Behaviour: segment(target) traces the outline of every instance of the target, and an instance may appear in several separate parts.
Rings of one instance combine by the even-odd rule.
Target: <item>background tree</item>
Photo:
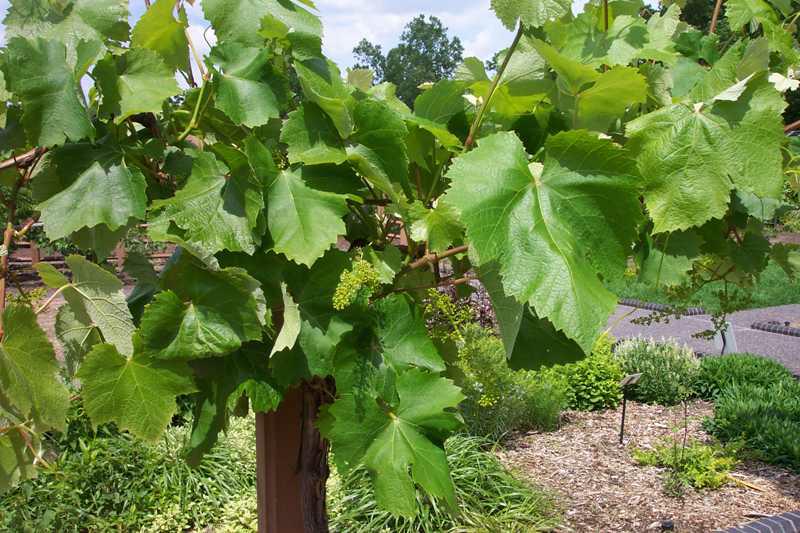
[[[434,82],[451,77],[456,67],[462,59],[463,47],[458,37],[448,38],[447,29],[437,17],[420,15],[409,21],[401,35],[399,44],[384,55],[381,47],[363,38],[353,50],[357,68],[369,68],[374,70],[376,82],[391,82],[397,86],[397,96],[407,104],[411,105],[420,92],[419,85],[425,82]]]

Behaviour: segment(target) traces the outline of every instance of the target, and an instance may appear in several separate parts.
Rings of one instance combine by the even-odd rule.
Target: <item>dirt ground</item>
[[[514,437],[500,454],[502,461],[520,475],[559,493],[565,509],[565,531],[586,532],[630,532],[659,531],[661,520],[673,520],[676,532],[709,532],[719,528],[727,528],[756,519],[760,515],[770,515],[800,509],[800,476],[783,469],[756,462],[741,463],[731,475],[742,482],[728,485],[713,491],[688,490],[681,500],[662,493],[661,475],[664,469],[638,466],[631,457],[631,449],[650,447],[668,436],[683,433],[683,410],[680,406],[669,408],[629,402],[626,419],[625,444],[619,445],[620,410],[591,413],[569,412],[564,427],[553,433],[528,433]],[[708,436],[701,428],[702,419],[712,414],[713,406],[705,401],[689,404],[689,439],[707,440]]]

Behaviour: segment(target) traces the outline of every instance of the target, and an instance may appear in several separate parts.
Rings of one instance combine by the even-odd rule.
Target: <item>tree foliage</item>
[[[410,107],[420,92],[419,86],[427,81],[431,83],[450,78],[462,59],[463,47],[458,37],[450,38],[447,34],[447,29],[436,16],[417,15],[406,25],[401,35],[399,44],[384,54],[381,46],[362,39],[353,50],[356,62],[354,67],[372,69],[377,82],[389,82],[396,86],[396,95]]]
[[[792,275],[800,262],[800,251],[765,238],[762,221],[773,212],[785,181],[781,114],[786,105],[774,73],[784,73],[798,61],[792,36],[781,28],[787,14],[761,1],[757,10],[729,7],[733,39],[729,43],[704,34],[681,20],[677,4],[645,21],[634,1],[610,1],[607,28],[602,4],[589,3],[580,15],[560,1],[505,0],[492,3],[502,22],[518,31],[491,78],[478,58],[466,58],[448,79],[438,80],[413,100],[418,82],[448,77],[461,45],[445,38],[441,23],[417,18],[387,57],[384,78],[393,79],[396,66],[414,65],[413,76],[372,86],[358,70],[344,78],[335,64],[321,54],[322,25],[309,2],[204,0],[203,8],[219,39],[192,83],[183,3],[158,0],[131,30],[125,2],[14,0],[5,20],[8,43],[0,55],[4,111],[1,152],[15,157],[1,165],[6,224],[0,257],[0,488],[34,474],[45,453],[43,433],[62,429],[69,401],[81,401],[94,424],[111,423],[151,442],[159,437],[175,411],[177,395],[193,393],[198,407],[186,454],[196,462],[245,401],[257,412],[275,409],[288,388],[321,376],[335,379],[335,396],[317,421],[343,472],[364,465],[371,472],[379,504],[398,514],[414,513],[417,490],[455,506],[442,441],[459,426],[460,389],[445,374],[443,351],[453,349],[429,338],[423,311],[427,289],[480,282],[488,289],[511,365],[528,368],[575,360],[588,351],[605,327],[617,298],[605,287],[636,259],[643,279],[685,294],[707,285],[749,287],[770,260]],[[72,255],[69,276],[42,265],[41,279],[65,299],[55,328],[69,365],[61,366],[35,316],[52,305],[52,298],[35,309],[23,302],[5,306],[8,253],[40,216],[50,237],[90,243],[99,258],[121,238],[121,230],[145,222],[150,239],[177,246],[160,275],[133,254],[124,268],[139,284],[128,297],[117,274],[106,265]],[[17,212],[21,191],[31,191],[36,203],[31,220]],[[414,56],[432,42],[433,57]],[[181,74],[190,85],[182,90],[174,81]],[[65,383],[81,389],[71,400]]]

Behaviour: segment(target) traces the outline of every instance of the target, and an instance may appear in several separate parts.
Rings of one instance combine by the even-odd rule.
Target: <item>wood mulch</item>
[[[562,531],[589,532],[628,532],[659,531],[663,520],[672,520],[676,532],[707,532],[751,521],[753,516],[776,514],[800,509],[800,476],[784,469],[757,462],[743,462],[732,473],[742,484],[730,483],[720,489],[700,491],[688,488],[682,499],[666,496],[662,491],[661,468],[638,466],[631,457],[632,449],[652,447],[670,435],[683,435],[683,408],[655,406],[629,402],[626,419],[625,444],[619,445],[620,409],[601,412],[567,412],[565,425],[555,433],[525,433],[513,437],[499,453],[501,460],[518,474],[558,493],[564,506],[565,522]],[[708,441],[709,437],[701,428],[702,419],[712,414],[714,406],[707,402],[698,401],[689,404],[689,439]]]

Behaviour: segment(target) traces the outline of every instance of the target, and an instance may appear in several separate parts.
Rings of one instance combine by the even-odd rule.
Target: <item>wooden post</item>
[[[287,391],[278,410],[266,414],[260,413],[256,417],[257,489],[259,533],[326,533],[328,529],[325,505],[325,485],[328,475],[328,445],[321,437],[314,424],[319,408],[329,397],[331,386],[326,380],[317,379]]]

